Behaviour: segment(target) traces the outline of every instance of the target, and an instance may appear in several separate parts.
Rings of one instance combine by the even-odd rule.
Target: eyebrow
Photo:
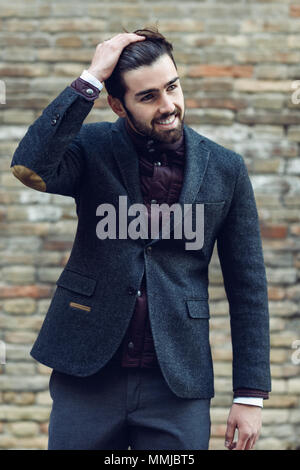
[[[137,93],[135,95],[136,98],[143,95],[147,94],[151,92],[159,91],[160,90],[156,88],[152,88],[150,89],[144,90]],[[180,78],[177,76],[164,85],[164,88],[172,84]]]

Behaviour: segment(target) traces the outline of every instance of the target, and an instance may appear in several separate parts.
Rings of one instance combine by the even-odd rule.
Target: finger
[[[225,435],[225,447],[231,448],[230,447],[230,445],[231,447],[234,436],[235,430],[236,427],[235,424],[228,421]]]
[[[140,40],[142,40],[146,39],[146,37],[133,33],[120,33],[120,34],[115,37],[115,38],[123,41],[128,43]]]
[[[134,33],[129,33],[129,36],[127,38],[128,43],[139,41],[141,41],[147,38],[144,36],[138,35]]]
[[[238,439],[237,444],[234,450],[245,450],[245,448],[249,439],[249,434],[242,431],[239,431],[238,434]]]
[[[234,450],[237,444],[236,442],[232,442],[230,446],[227,448],[230,450]]]
[[[245,447],[245,450],[252,450],[255,440],[255,436],[251,436],[248,440]]]
[[[258,432],[259,433],[255,434],[252,445],[252,448],[254,448],[257,441],[260,433]]]
[[[139,34],[133,33],[126,33],[130,36],[128,37],[132,37],[134,39],[138,39],[136,38],[142,39],[140,38],[144,39],[146,37],[144,36]]]

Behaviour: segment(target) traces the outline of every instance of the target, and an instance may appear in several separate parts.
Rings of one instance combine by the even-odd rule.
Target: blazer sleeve
[[[29,128],[14,153],[10,167],[14,176],[27,186],[40,191],[76,197],[85,165],[84,154],[81,144],[80,133],[83,121],[90,111],[94,103],[86,99],[68,85],[45,109],[42,114]]]
[[[269,319],[267,281],[264,262],[257,209],[253,190],[246,166],[242,157],[238,155],[240,163],[238,175],[236,180],[231,203],[227,216],[217,236],[217,249],[223,276],[224,284],[229,306],[233,359],[232,368],[233,390],[242,389],[256,389],[266,391],[271,391],[270,362]]]

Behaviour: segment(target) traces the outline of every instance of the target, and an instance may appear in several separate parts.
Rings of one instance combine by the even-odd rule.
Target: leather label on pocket
[[[91,307],[89,306],[87,306],[73,302],[70,302],[70,306],[72,307],[86,311],[91,311]]]

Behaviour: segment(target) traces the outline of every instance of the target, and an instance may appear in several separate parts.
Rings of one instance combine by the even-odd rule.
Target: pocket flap
[[[189,315],[193,318],[204,318],[208,319],[210,316],[208,299],[196,299],[198,300],[192,299],[194,300],[186,300]]]
[[[70,270],[68,269],[64,269],[56,282],[57,285],[78,293],[88,296],[92,295],[94,291],[96,286],[97,280],[90,278],[86,276]]]

